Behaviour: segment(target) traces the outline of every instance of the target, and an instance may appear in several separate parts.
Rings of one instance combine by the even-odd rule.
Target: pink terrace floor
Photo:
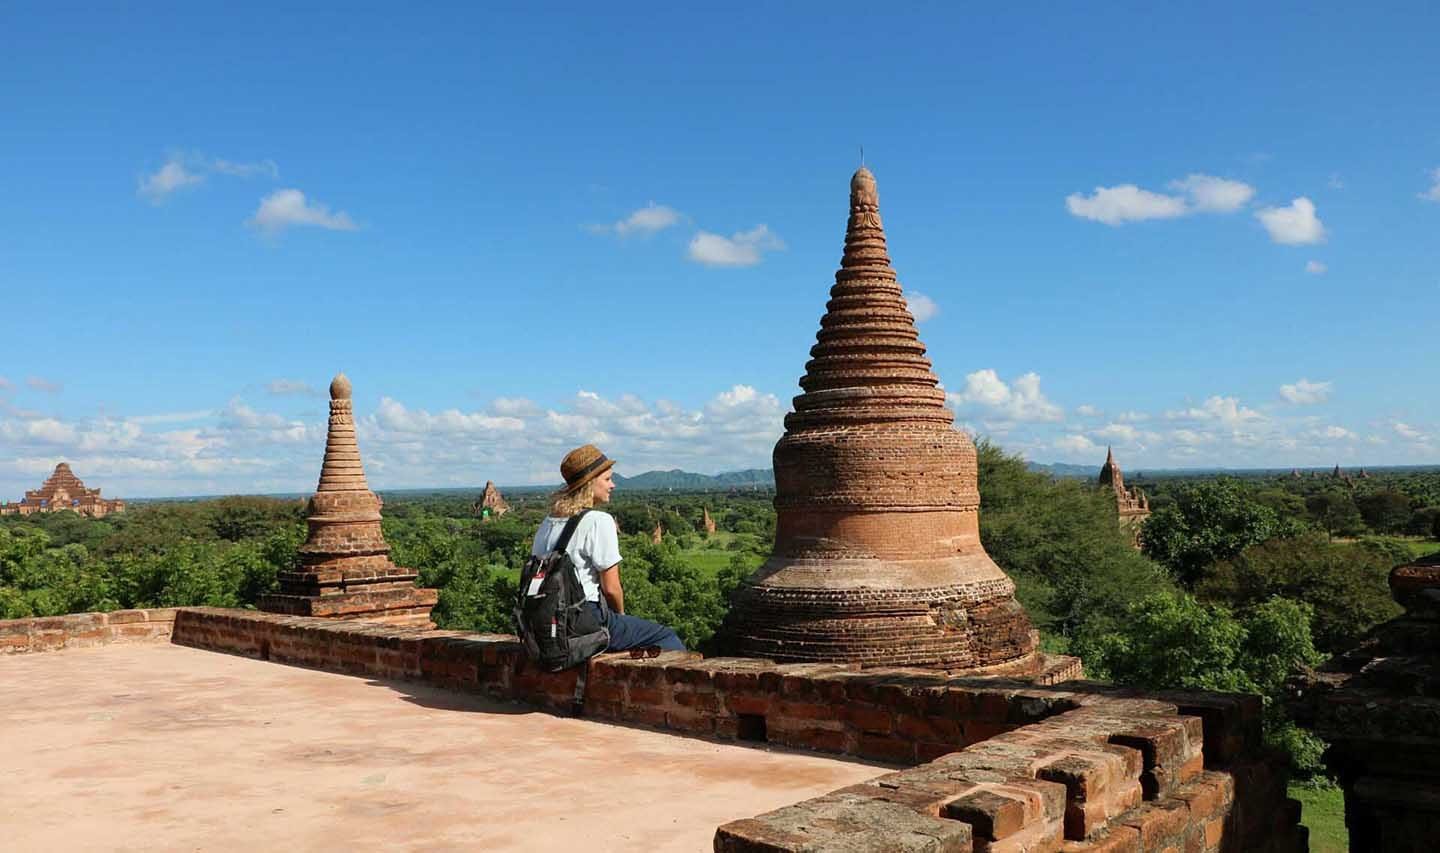
[[[880,775],[880,767],[803,754],[749,748],[554,716],[418,685],[376,682],[169,645],[115,646],[0,658],[0,823],[6,851],[107,850],[710,850],[714,827]]]

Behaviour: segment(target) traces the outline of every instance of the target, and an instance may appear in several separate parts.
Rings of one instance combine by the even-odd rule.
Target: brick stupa
[[[492,481],[487,481],[480,498],[472,507],[475,516],[485,522],[489,522],[509,512],[511,508]]]
[[[416,570],[394,566],[381,527],[381,500],[368,487],[356,440],[349,380],[341,373],[332,382],[329,422],[324,460],[316,492],[307,505],[308,540],[299,548],[298,568],[279,574],[280,591],[260,597],[259,610],[296,615],[367,620],[431,627],[430,613],[439,596],[436,590],[415,587]]]
[[[1014,595],[1014,584],[985,552],[979,539],[977,457],[972,440],[956,429],[888,257],[874,177],[863,167],[853,176],[844,253],[794,407],[773,456],[776,482],[777,533],[773,555],[736,593],[724,634],[739,654],[785,661],[830,661],[877,665],[918,665],[977,672],[1026,674],[1039,666],[1038,636]]]

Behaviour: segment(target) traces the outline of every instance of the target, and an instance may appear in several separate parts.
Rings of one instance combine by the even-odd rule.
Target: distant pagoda
[[[1144,521],[1151,513],[1147,497],[1142,490],[1125,486],[1123,472],[1114,458],[1112,449],[1107,447],[1107,458],[1099,473],[1098,484],[1102,489],[1108,489],[1113,492],[1120,524],[1129,534],[1134,545],[1139,546],[1139,533]]]
[[[26,491],[24,497],[16,503],[0,503],[0,515],[27,515],[63,511],[70,511],[96,518],[123,511],[125,507],[125,501],[116,499],[103,499],[99,488],[88,488],[72,471],[67,462],[60,462],[38,490]]]
[[[381,526],[381,500],[368,487],[356,440],[349,380],[341,373],[330,384],[331,401],[325,456],[316,492],[307,505],[308,540],[299,548],[299,564],[296,570],[279,572],[280,591],[261,596],[258,607],[265,611],[294,615],[371,620],[433,628],[429,614],[437,601],[438,591],[416,587],[417,571],[393,565]]]
[[[1014,584],[985,552],[979,539],[977,453],[969,437],[956,429],[888,256],[875,179],[863,166],[852,178],[845,249],[793,411],[785,417],[786,432],[774,449],[777,525],[773,554],[737,591],[722,634],[740,654],[791,662],[829,661],[876,665],[925,665],[962,671],[1024,673],[1038,666],[1037,633],[1014,595]]]
[[[492,481],[487,481],[480,499],[472,506],[473,514],[484,522],[488,522],[509,512],[511,508],[500,493]]]

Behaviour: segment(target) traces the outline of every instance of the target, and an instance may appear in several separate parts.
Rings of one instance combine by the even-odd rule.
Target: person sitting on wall
[[[616,522],[610,514],[591,508],[608,502],[614,486],[612,470],[614,463],[595,446],[586,444],[569,452],[560,464],[565,486],[553,494],[550,512],[540,525],[532,543],[532,555],[539,557],[549,553],[557,545],[568,519],[579,512],[589,510],[579,522],[566,550],[574,565],[587,602],[586,606],[610,633],[608,652],[657,647],[663,650],[684,650],[685,646],[672,629],[647,620],[624,614],[624,595],[619,572],[620,555]],[[600,602],[602,593],[608,606],[602,609]]]

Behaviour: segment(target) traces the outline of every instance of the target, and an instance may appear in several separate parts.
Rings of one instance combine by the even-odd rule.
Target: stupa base
[[[980,602],[969,598],[973,590],[952,589],[900,590],[837,590],[776,588],[751,585],[738,590],[724,634],[732,651],[740,656],[766,658],[780,662],[833,662],[872,666],[922,666],[982,674],[1032,674],[1039,669],[1038,634],[1023,609],[1009,594]]]
[[[283,593],[273,593],[260,596],[257,606],[262,611],[292,615],[351,620],[375,621],[391,624],[433,628],[430,613],[438,600],[438,590],[410,587],[408,588],[371,590],[359,589],[322,595],[299,595]]]

